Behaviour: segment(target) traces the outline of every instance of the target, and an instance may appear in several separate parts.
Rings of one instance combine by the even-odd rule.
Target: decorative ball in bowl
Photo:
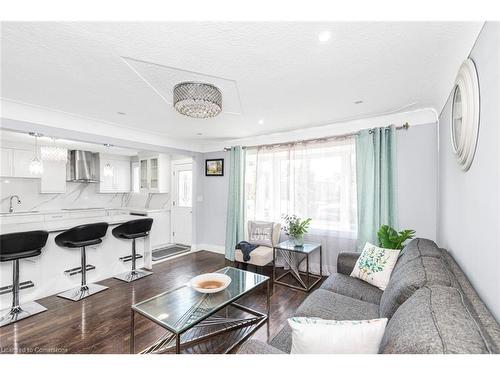
[[[203,293],[216,293],[221,291],[227,288],[231,282],[231,278],[225,274],[217,273],[208,273],[206,274],[199,275],[191,279],[190,286],[197,291]]]

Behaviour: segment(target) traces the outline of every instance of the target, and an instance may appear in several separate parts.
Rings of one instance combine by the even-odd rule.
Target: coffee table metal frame
[[[322,247],[320,243],[309,243],[309,245],[315,245],[313,250],[305,252],[303,246],[295,246],[294,248],[288,247],[280,247],[281,243],[273,247],[273,267],[272,278],[274,283],[286,286],[295,289],[308,292],[318,283],[320,282],[323,276],[322,273]],[[290,259],[284,257],[285,261],[287,262],[290,269],[278,277],[276,277],[276,251],[294,253],[299,256],[304,253],[304,257],[301,259],[292,260],[293,256],[290,256]],[[319,249],[320,259],[320,275],[311,274],[309,268],[309,254],[310,254]],[[293,276],[301,286],[297,286],[280,280],[288,275]],[[305,260],[306,262],[306,271],[304,272],[299,270],[300,265]],[[310,284],[310,279],[314,280],[312,284]],[[306,278],[305,283],[301,276]],[[282,243],[290,243],[286,241]]]
[[[247,339],[265,323],[267,323],[267,334],[269,339],[269,322],[271,290],[270,278],[266,276],[266,279],[252,288],[223,304],[209,315],[205,317],[200,317],[194,325],[184,328],[178,331],[172,329],[136,307],[137,304],[131,306],[130,345],[130,353],[135,354],[135,313],[145,317],[164,328],[167,332],[163,335],[154,343],[139,353],[144,354],[161,353],[173,348],[175,341],[175,353],[180,354],[182,347],[199,343],[208,339],[226,332],[254,325],[254,327],[226,349],[223,353],[228,353]],[[237,300],[252,292],[266,282],[267,306],[267,312],[263,313],[235,302]],[[227,316],[227,309],[225,316],[217,316],[216,313],[229,307],[232,306],[253,316],[249,318],[231,318]],[[209,326],[214,326],[222,324],[222,328],[211,332],[207,334],[198,334],[197,329]],[[191,337],[185,341],[181,341],[181,335],[189,331],[191,331]],[[141,303],[152,300],[163,294],[161,294],[140,302]],[[184,285],[169,291],[169,293],[187,286]]]

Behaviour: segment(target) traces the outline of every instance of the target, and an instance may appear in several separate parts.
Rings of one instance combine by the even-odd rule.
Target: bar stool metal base
[[[136,280],[150,275],[154,273],[152,272],[151,272],[143,270],[135,270],[133,271],[128,271],[118,275],[114,276],[114,278],[127,282],[131,282]]]
[[[35,302],[29,302],[15,308],[4,309],[0,311],[0,327],[10,324],[47,310],[45,307]]]
[[[74,288],[57,295],[60,297],[74,301],[78,301],[92,295],[108,289],[108,287],[97,284],[87,284],[87,285]]]

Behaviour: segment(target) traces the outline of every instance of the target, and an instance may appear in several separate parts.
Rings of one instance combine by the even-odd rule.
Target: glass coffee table
[[[308,292],[322,279],[322,248],[320,243],[304,243],[303,246],[296,246],[293,241],[289,240],[280,243],[273,248],[273,282],[282,285]],[[309,270],[309,255],[315,251],[319,251],[319,261],[320,271],[319,275],[311,274]],[[277,251],[282,256],[288,267],[288,270],[284,273],[277,277],[276,276],[276,261]],[[293,284],[282,281],[288,274],[298,283]],[[300,271],[300,267],[304,259],[306,263],[305,272]]]
[[[139,314],[145,317],[164,328],[167,332],[140,353],[225,353],[229,352],[245,340],[265,323],[269,324],[268,320],[270,309],[270,277],[230,267],[226,267],[215,272],[226,274],[231,278],[231,282],[226,289],[218,293],[208,294],[197,292],[188,285],[184,285],[176,289],[165,292],[131,306],[131,329],[130,352],[135,354],[135,315]],[[236,301],[254,290],[262,284],[266,284],[267,290],[267,312],[263,313],[237,303]]]

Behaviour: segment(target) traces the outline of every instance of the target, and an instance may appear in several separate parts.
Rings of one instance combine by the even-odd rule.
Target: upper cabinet
[[[123,193],[131,191],[131,161],[129,157],[116,155],[100,154],[100,174],[99,193]]]
[[[13,149],[13,177],[34,178],[32,177],[40,178],[40,176],[34,176],[30,173],[29,168],[31,162],[34,156],[33,151],[27,150]]]
[[[32,175],[29,170],[30,163],[33,158],[33,151],[31,150],[12,148],[1,148],[1,164],[0,173],[1,177],[26,178],[33,178],[40,179],[40,193],[62,193],[66,192],[66,161],[42,161],[43,171],[41,175]]]
[[[0,150],[0,176],[3,177],[11,177],[12,175],[12,150],[3,148],[1,149]]]
[[[140,178],[140,191],[148,193],[168,193],[170,189],[170,164],[171,166],[170,156],[163,154],[154,154],[148,155],[144,154],[139,156]]]
[[[40,176],[33,176],[29,171],[29,167],[30,163],[33,158],[33,151],[29,150],[9,148],[1,148],[1,167],[0,171],[1,177],[9,177],[32,178],[40,178]]]

